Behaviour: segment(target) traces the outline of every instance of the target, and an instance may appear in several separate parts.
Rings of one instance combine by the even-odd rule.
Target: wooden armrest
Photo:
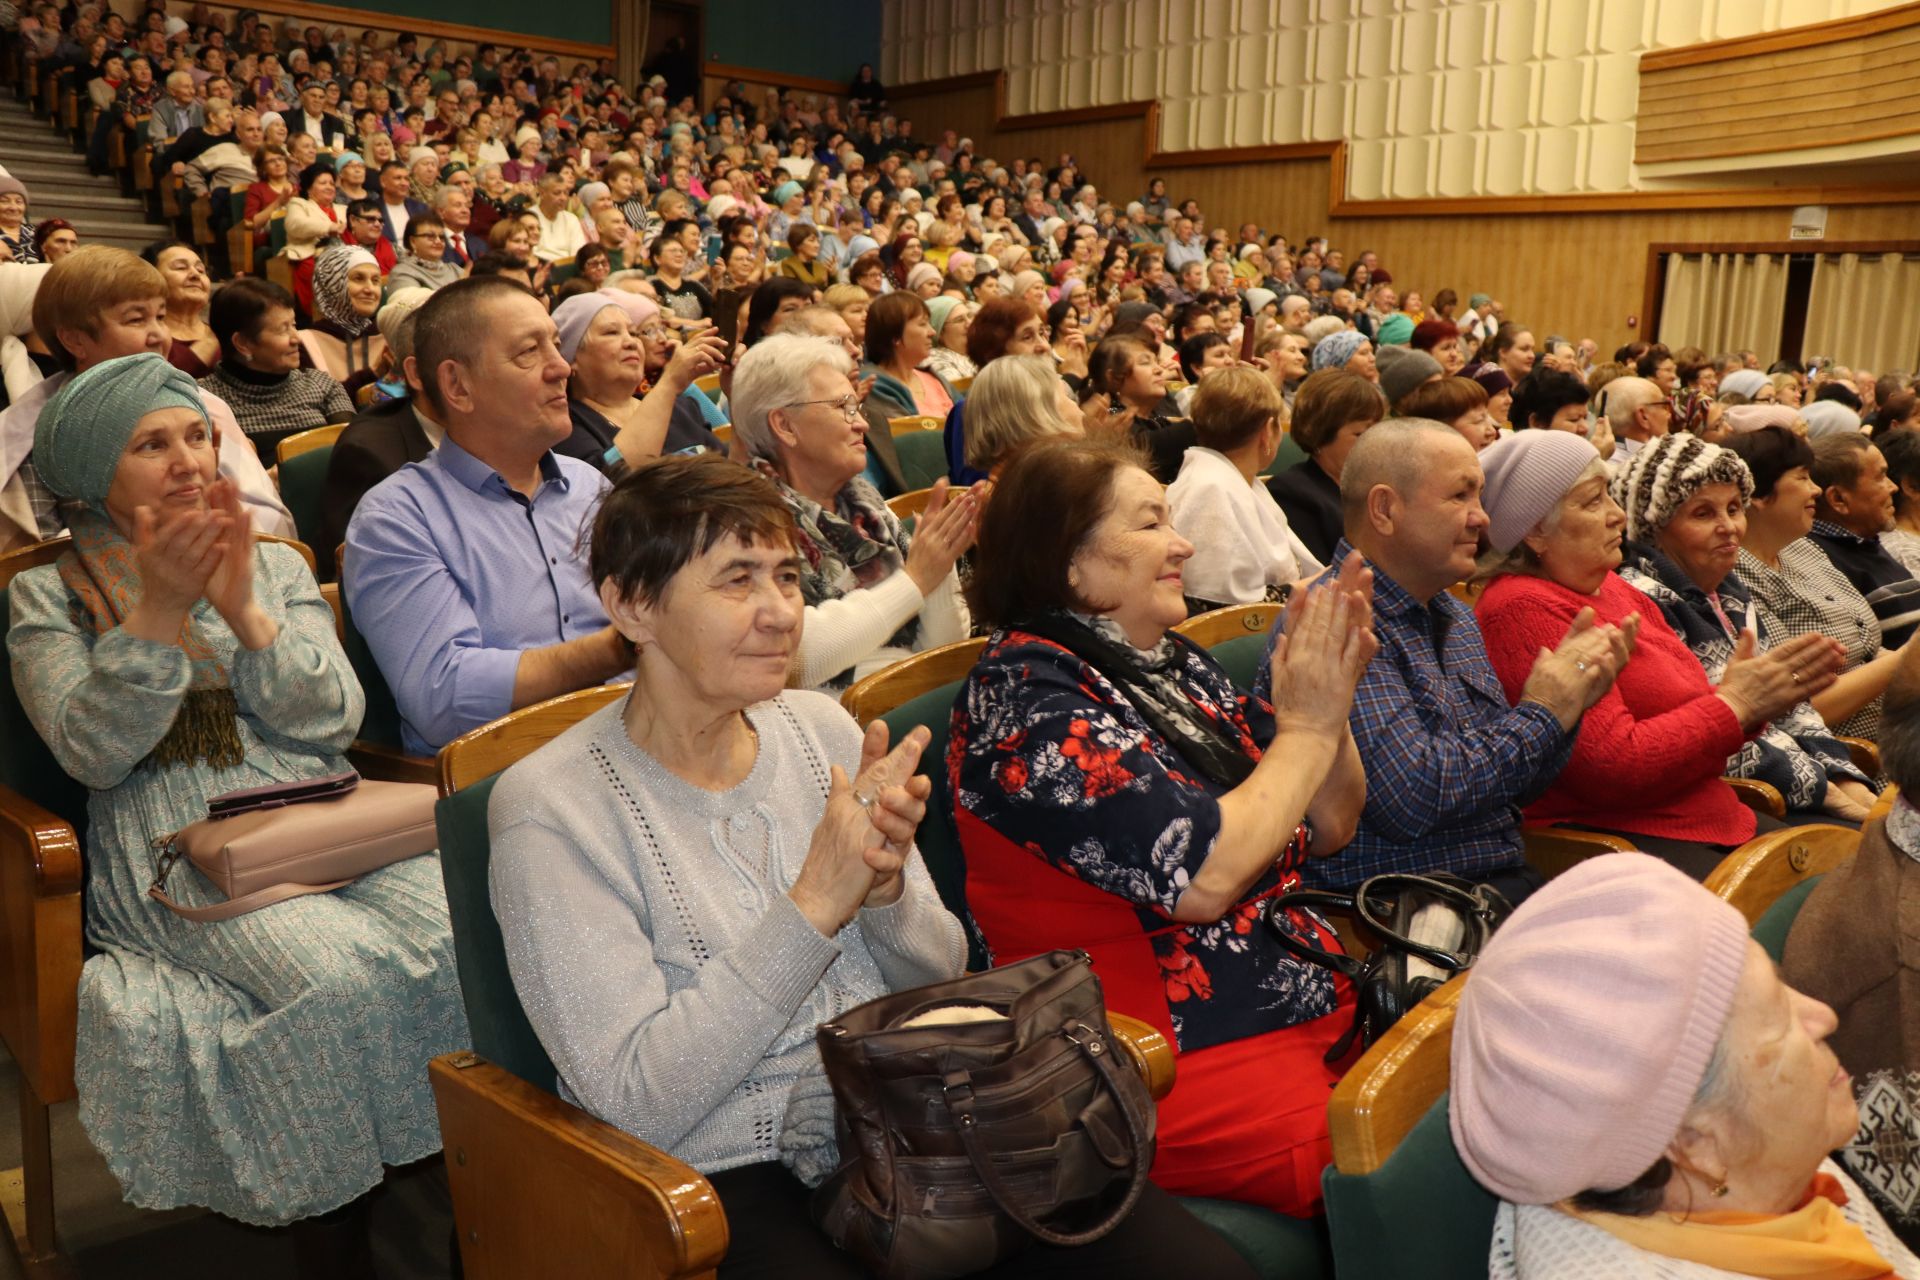
[[[1882,771],[1880,750],[1875,742],[1860,738],[1840,736],[1837,740],[1847,749],[1851,762],[1870,777],[1878,778]]]
[[[1150,1095],[1157,1100],[1164,1098],[1174,1086],[1177,1067],[1175,1054],[1170,1043],[1157,1028],[1142,1020],[1110,1011],[1108,1015],[1109,1026],[1114,1038],[1147,1085]]]
[[[364,778],[381,781],[437,784],[437,767],[434,758],[410,756],[393,747],[357,740],[347,751],[349,761]]]
[[[1757,813],[1766,814],[1778,819],[1786,818],[1787,808],[1783,794],[1773,785],[1754,779],[1728,777],[1723,779],[1733,790],[1742,803]]]
[[[75,1097],[73,1078],[79,982],[83,958],[81,892],[84,876],[81,852],[75,829],[55,814],[7,787],[0,786],[0,1032],[34,1095],[42,1103],[60,1102]]]
[[[1328,1112],[1334,1164],[1341,1173],[1355,1175],[1377,1171],[1447,1087],[1453,1014],[1469,974],[1455,977],[1414,1006],[1380,1037],[1343,1076],[1332,1092]]]
[[[444,1146],[465,1275],[471,1280],[498,1280],[534,1276],[680,1277],[710,1275],[726,1253],[730,1231],[717,1194],[697,1170],[472,1053],[453,1053],[432,1060],[429,1069]]]
[[[1525,861],[1549,880],[1585,859],[1610,853],[1631,851],[1636,847],[1630,838],[1604,833],[1541,825],[1529,825],[1522,828]]]

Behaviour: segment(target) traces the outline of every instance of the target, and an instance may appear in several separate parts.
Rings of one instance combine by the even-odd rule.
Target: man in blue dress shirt
[[[592,465],[552,452],[572,431],[567,396],[569,369],[547,310],[522,287],[498,276],[466,279],[437,291],[414,317],[414,356],[423,398],[446,432],[438,449],[372,488],[361,501],[348,527],[342,585],[351,613],[395,695],[402,717],[403,746],[410,754],[431,754],[449,740],[517,708],[609,680],[632,667],[633,651],[610,626],[588,575],[586,535],[593,509],[608,482]]]
[[[1344,535],[1331,557],[1332,573],[1357,549],[1374,573],[1374,629],[1381,646],[1357,686],[1349,723],[1367,773],[1367,796],[1357,834],[1339,854],[1309,861],[1302,874],[1323,887],[1351,890],[1375,874],[1448,872],[1494,885],[1517,904],[1541,882],[1523,860],[1520,808],[1545,790],[1567,764],[1580,718],[1607,691],[1630,652],[1632,637],[1582,614],[1555,651],[1539,655],[1518,705],[1509,707],[1471,609],[1447,590],[1470,576],[1487,518],[1479,499],[1484,477],[1473,447],[1450,426],[1422,419],[1396,419],[1372,427],[1356,442],[1341,474]],[[1263,660],[1255,690],[1266,697],[1269,663]]]

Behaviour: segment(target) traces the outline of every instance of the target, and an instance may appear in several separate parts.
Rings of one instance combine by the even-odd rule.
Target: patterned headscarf
[[[1752,498],[1754,483],[1746,463],[1732,451],[1704,441],[1689,433],[1672,433],[1644,444],[1611,482],[1612,495],[1627,514],[1627,537],[1638,542],[1650,542],[1672,518],[1673,514],[1705,486],[1720,483],[1737,485],[1744,503]]]
[[[1358,347],[1368,340],[1358,330],[1347,328],[1329,335],[1315,344],[1312,351],[1311,366],[1314,371],[1331,368],[1343,369]]]
[[[374,317],[359,315],[354,309],[348,295],[348,276],[353,268],[364,263],[378,267],[376,257],[364,247],[336,244],[319,253],[313,272],[312,283],[317,307],[321,315],[348,338],[357,338],[374,326]]]

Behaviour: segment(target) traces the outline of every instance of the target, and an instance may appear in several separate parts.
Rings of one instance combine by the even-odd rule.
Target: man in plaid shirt
[[[1356,550],[1374,571],[1374,629],[1381,646],[1356,689],[1350,725],[1367,773],[1367,799],[1357,833],[1343,851],[1307,862],[1301,873],[1322,887],[1346,890],[1381,872],[1448,873],[1492,884],[1516,904],[1542,882],[1523,860],[1520,808],[1543,792],[1567,763],[1581,715],[1606,692],[1631,651],[1633,635],[1580,615],[1555,651],[1540,654],[1517,706],[1508,705],[1471,610],[1447,590],[1470,575],[1488,518],[1480,505],[1483,473],[1473,447],[1449,426],[1421,419],[1398,419],[1375,425],[1355,444],[1340,477],[1346,534],[1330,558],[1336,568]],[[1269,664],[1263,660],[1255,691],[1266,697]]]

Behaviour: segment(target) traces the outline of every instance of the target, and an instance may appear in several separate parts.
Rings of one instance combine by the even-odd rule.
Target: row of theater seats
[[[431,1066],[466,1271],[475,1280],[543,1274],[699,1275],[709,1272],[726,1252],[728,1225],[700,1173],[555,1096],[553,1067],[518,1003],[488,896],[487,799],[500,772],[626,691],[610,684],[530,706],[447,744],[434,761],[400,761],[406,776],[437,782],[439,843],[474,1051],[446,1055]],[[1437,1280],[1483,1275],[1495,1202],[1470,1179],[1451,1145],[1445,1117],[1447,1053],[1458,978],[1403,1019],[1341,1082],[1330,1101],[1335,1162],[1325,1181],[1330,1241],[1312,1225],[1223,1201],[1186,1202],[1274,1277],[1422,1275]],[[53,1252],[53,1208],[45,1108],[72,1097],[75,994],[81,960],[83,791],[62,774],[20,711],[8,671],[0,675],[0,912],[9,932],[0,965],[0,1030],[22,1069],[28,1251]],[[941,763],[952,702],[982,643],[976,639],[928,651],[855,684],[842,702],[861,723],[883,718],[895,736],[924,723],[935,737],[922,758],[934,792],[917,842],[946,904],[965,918],[965,873]],[[1730,855],[1706,885],[1739,907],[1776,958],[1794,914],[1817,876],[1854,853],[1858,831],[1813,825],[1763,835]],[[1181,628],[1241,681],[1249,680],[1273,616],[1271,606],[1247,606],[1199,616]],[[1529,828],[1528,856],[1546,875],[1625,845],[1613,837]],[[1157,1097],[1175,1084],[1174,1053],[1157,1031],[1116,1011],[1115,1030]],[[0,559],[0,596],[16,573],[51,560],[64,544],[57,540]],[[351,658],[373,697],[384,689],[339,606],[330,592]],[[393,776],[393,760],[358,745],[353,756],[369,776]],[[1366,932],[1353,921],[1338,921],[1351,949],[1368,950]]]

